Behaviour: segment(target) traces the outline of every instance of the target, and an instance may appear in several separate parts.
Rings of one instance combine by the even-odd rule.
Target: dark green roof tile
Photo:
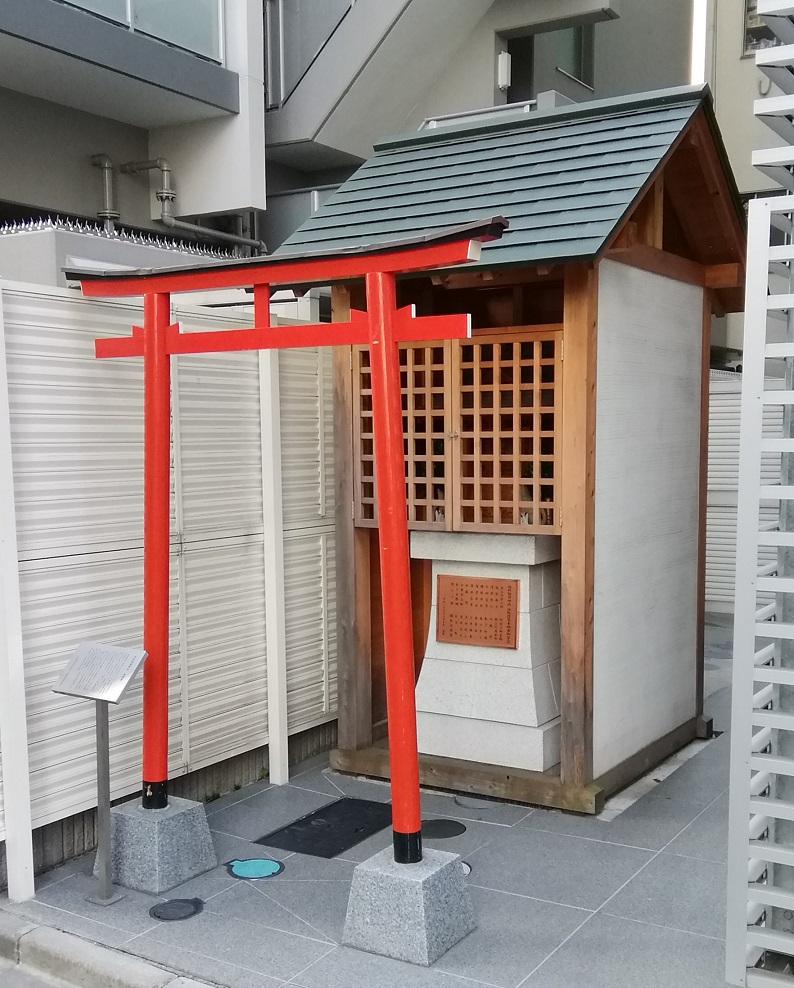
[[[501,214],[510,222],[501,240],[485,244],[477,267],[594,258],[628,211],[645,184],[707,96],[707,89],[696,87],[564,107],[505,120],[478,121],[456,128],[429,129],[390,139],[377,146],[374,154],[275,253],[282,255],[382,243]]]

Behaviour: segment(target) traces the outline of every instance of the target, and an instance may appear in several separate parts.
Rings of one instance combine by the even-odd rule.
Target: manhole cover
[[[149,911],[150,917],[164,921],[174,921],[187,919],[201,912],[203,908],[203,900],[197,899],[175,899],[156,904]]]
[[[466,832],[466,826],[459,821],[452,819],[447,818],[441,819],[422,820],[421,824],[423,837],[430,839],[450,838],[458,836]]]
[[[249,880],[270,878],[281,873],[284,869],[284,864],[275,860],[264,858],[256,858],[252,859],[234,860],[227,863],[227,871],[232,877]]]

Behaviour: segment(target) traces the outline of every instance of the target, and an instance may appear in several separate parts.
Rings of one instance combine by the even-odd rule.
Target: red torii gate
[[[466,338],[470,333],[470,317],[463,314],[415,317],[412,308],[396,308],[395,275],[443,268],[479,258],[481,242],[499,237],[508,223],[500,216],[415,240],[385,243],[358,250],[293,258],[266,257],[222,262],[198,268],[92,273],[74,270],[66,274],[79,280],[85,297],[144,296],[144,326],[132,326],[132,337],[102,338],[94,341],[97,358],[144,356],[144,647],[148,654],[143,673],[143,807],[156,810],[167,806],[169,603],[170,394],[170,355],[181,354],[314,346],[368,344],[370,352],[383,609],[394,854],[397,863],[414,863],[422,859],[414,668],[400,376],[398,343],[423,339]],[[270,298],[272,285],[321,285],[364,278],[368,311],[351,311],[349,322],[281,327],[270,326]],[[248,329],[183,334],[170,320],[170,293],[253,286],[254,326]]]

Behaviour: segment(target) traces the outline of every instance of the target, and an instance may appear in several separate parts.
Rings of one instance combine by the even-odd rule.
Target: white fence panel
[[[265,744],[268,738],[263,550],[260,537],[252,540],[224,540],[208,544],[190,543],[184,548],[184,566],[186,594],[187,696],[189,751],[189,769],[194,770]]]
[[[712,370],[710,382],[706,567],[706,600],[708,610],[732,612],[734,602],[739,455],[739,438],[741,391],[741,375]],[[764,434],[770,436],[779,435],[782,419],[781,406],[767,406],[764,410]],[[775,483],[779,478],[779,455],[765,454],[762,458],[762,477],[764,483]],[[777,521],[777,508],[763,505],[760,514],[760,524],[771,524]],[[768,547],[760,549],[759,562],[773,562],[776,558],[776,549]],[[768,380],[766,385],[769,390],[782,387],[782,381]]]
[[[142,479],[143,445],[142,359],[99,361],[94,356],[95,337],[128,334],[131,323],[140,320],[140,308],[129,304],[92,302],[68,293],[3,289],[3,294],[19,551],[22,559],[68,552],[70,548],[88,552],[92,546],[140,546],[142,537]]]
[[[76,643],[84,639],[136,645],[142,640],[142,369],[140,359],[96,360],[92,350],[96,336],[126,335],[141,318],[139,305],[82,299],[71,292],[5,283],[3,289],[9,369],[13,466],[17,512],[33,818],[36,826],[79,812],[95,804],[94,725],[92,705],[53,694],[51,688]],[[170,702],[170,775],[174,777],[268,742],[260,385],[256,353],[179,357],[174,375]],[[329,351],[297,351],[283,354],[284,497],[291,522],[284,544],[287,562],[287,676],[293,695],[289,731],[332,719],[336,709],[335,591],[333,540],[333,458],[331,364]],[[140,787],[140,678],[111,717],[112,790],[115,798]],[[249,324],[229,314],[184,310],[174,313],[186,330],[223,328]]]
[[[336,650],[336,590],[334,524],[332,351],[323,349],[285,350],[280,355],[280,373],[282,444],[282,486],[285,532],[284,547],[288,729],[291,733],[335,718],[338,706]]]

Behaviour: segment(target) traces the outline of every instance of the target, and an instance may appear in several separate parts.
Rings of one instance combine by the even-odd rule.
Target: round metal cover
[[[254,858],[252,859],[235,859],[227,863],[227,871],[232,877],[249,880],[263,879],[273,877],[284,871],[284,864],[268,858]]]
[[[425,820],[421,822],[422,832],[423,837],[430,839],[453,838],[466,832],[466,826],[459,821],[449,818]]]
[[[201,912],[203,908],[203,900],[197,899],[173,899],[154,905],[149,911],[150,917],[164,921],[174,921],[187,919]]]

